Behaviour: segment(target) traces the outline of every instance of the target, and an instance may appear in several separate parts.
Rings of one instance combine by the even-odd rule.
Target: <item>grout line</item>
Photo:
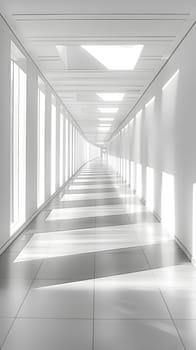
[[[18,319],[23,319],[21,320],[29,319],[33,320],[37,319],[42,320],[86,320],[92,321],[93,319],[92,317],[52,317],[32,316],[20,316],[16,318]],[[135,321],[150,320],[158,321],[162,321],[166,320],[167,321],[171,321],[171,318],[172,317],[166,318],[167,317],[162,318],[160,317],[154,318],[146,317],[136,318],[138,317],[133,318],[125,317],[115,317],[117,318],[109,317],[95,317],[94,319],[97,320],[109,320],[116,321],[120,320],[127,321],[125,320],[131,321],[131,320]],[[196,318],[172,318],[175,321],[196,321]],[[5,317],[0,317],[0,320],[5,320],[9,319],[11,320],[16,319],[10,316],[8,317],[3,316]]]
[[[93,311],[92,318],[80,318],[76,317],[72,318],[60,318],[54,317],[56,318],[32,317],[18,317],[18,316],[23,305],[38,274],[43,264],[44,260],[42,259],[38,268],[32,280],[20,306],[15,316],[7,334],[1,346],[3,346],[7,339],[14,324],[17,319],[39,319],[48,320],[52,319],[57,320],[88,320],[93,322],[92,335],[92,350],[94,350],[95,338],[95,320],[101,320],[105,321],[109,320],[118,321],[122,320],[127,321],[138,321],[138,322],[143,320],[156,321],[170,320],[173,324],[176,330],[178,336],[182,344],[184,349],[186,349],[176,325],[165,299],[160,288],[157,283],[156,284],[159,291],[161,295],[169,314],[170,318],[159,318],[155,319],[145,318],[108,318],[95,318],[95,295],[96,273],[96,250],[94,253],[94,264],[93,269],[94,267],[93,280]],[[148,259],[142,246],[141,245],[141,249],[147,263],[148,267],[140,271],[146,271],[151,270],[154,278],[155,277],[152,270],[153,268],[150,263]],[[97,229],[96,224],[96,216],[95,218],[95,227],[91,228],[95,230],[95,234]],[[119,189],[119,194],[124,189]],[[126,206],[126,203],[122,203],[122,206]],[[119,226],[118,224],[114,226]],[[104,277],[109,277],[108,275]],[[124,248],[127,249],[128,247]],[[97,207],[97,205],[94,206]],[[126,272],[129,273],[131,272]],[[50,279],[53,280],[55,279]]]
[[[0,350],[2,350],[2,348],[8,336],[9,335],[12,328],[15,322],[15,318],[11,318],[14,320],[12,321],[7,333],[4,338],[2,344],[1,342]],[[11,317],[6,317],[9,318]]]
[[[176,330],[178,336],[181,342],[184,349],[185,350],[186,350],[186,348],[181,336],[180,332],[179,332],[174,320],[173,315],[172,317],[172,313],[171,313],[166,301],[164,296],[160,288],[160,287],[158,288],[163,300],[166,307],[171,318],[171,320]]]
[[[42,320],[85,320],[92,321],[93,319],[93,318],[85,317],[44,317],[17,317],[17,321],[18,319],[23,320],[37,320],[35,319]],[[155,321],[171,321],[171,318],[149,318],[111,318],[103,318],[99,317],[101,318],[94,318],[96,320],[109,321],[132,321]],[[172,319],[175,321],[196,321],[196,319]],[[10,319],[12,317],[3,317],[6,319]],[[1,317],[0,319],[2,319]]]
[[[41,261],[39,266],[38,269],[35,274],[28,288],[27,287],[27,292],[26,292],[24,297],[20,305],[16,314],[13,318],[13,323],[12,323],[10,328],[2,344],[0,345],[3,347],[13,327],[18,317],[17,317],[27,297],[29,293],[34,281],[35,281],[36,277],[38,274],[43,263],[43,261]]]
[[[94,253],[94,274],[93,289],[93,325],[92,340],[92,350],[94,350],[94,346],[95,336],[94,337],[95,329],[95,274],[96,268],[95,270],[96,258],[96,253]],[[96,228],[95,229],[96,231]]]
[[[184,344],[181,336],[177,328],[172,315],[162,292],[161,289],[158,284],[155,276],[153,272],[154,268],[151,265],[147,257],[143,248],[140,249],[142,249],[147,261],[148,261],[150,269],[152,273],[154,280],[155,278],[156,286],[160,294],[165,305],[167,310],[170,317],[170,319],[172,322],[179,338],[184,349],[185,350],[186,350],[186,348]]]

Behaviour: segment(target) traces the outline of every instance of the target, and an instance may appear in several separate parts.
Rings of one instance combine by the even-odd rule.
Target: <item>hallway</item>
[[[93,161],[84,166],[81,170],[47,206],[0,258],[0,342],[2,350],[54,350],[78,350],[106,350],[110,349],[115,350],[155,350],[179,350],[183,349],[192,350],[196,349],[196,272],[184,254],[154,217],[141,202],[109,167],[100,161]]]

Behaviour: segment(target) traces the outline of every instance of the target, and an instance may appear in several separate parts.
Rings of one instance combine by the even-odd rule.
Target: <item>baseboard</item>
[[[192,259],[192,255],[189,251],[184,245],[181,241],[177,236],[175,236],[175,240],[178,245],[182,250],[190,261],[194,264],[194,260]]]
[[[158,221],[159,222],[161,223],[161,216],[155,211],[153,211],[153,214],[154,216]]]
[[[177,245],[180,247],[187,257],[192,263],[192,264],[196,266],[196,262],[194,259],[193,261],[192,255],[189,251],[184,245],[179,238],[175,235],[174,239]],[[153,214],[156,219],[161,223],[161,216],[155,211],[153,211]],[[141,200],[145,206],[145,201],[144,199]]]
[[[174,239],[176,243],[182,250],[185,254],[189,260],[193,262],[192,260],[192,256],[188,249],[186,248],[179,238],[175,235]],[[158,221],[161,222],[161,218],[159,214],[154,211],[153,214]]]
[[[74,177],[78,175],[78,174],[85,165],[90,162],[94,160],[94,159],[91,160],[83,164],[72,176],[72,177],[67,180],[59,189],[42,204],[31,216],[31,217],[27,219],[23,225],[18,229],[0,249],[0,255],[6,251],[11,245],[24,231],[28,226],[40,213],[65,187],[72,181]]]

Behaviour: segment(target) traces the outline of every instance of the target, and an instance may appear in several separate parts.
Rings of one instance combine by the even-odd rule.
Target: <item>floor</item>
[[[121,181],[106,164],[94,160],[86,166],[40,214],[25,231],[0,258],[0,349],[5,350],[93,350],[158,350],[196,350],[196,270],[162,226]]]

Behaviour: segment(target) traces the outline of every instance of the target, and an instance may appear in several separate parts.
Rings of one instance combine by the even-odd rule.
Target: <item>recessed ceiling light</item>
[[[133,46],[125,45],[82,45],[80,46],[95,58],[108,69],[111,70],[133,70],[139,58],[141,53],[144,46],[142,45],[131,45]]]
[[[110,128],[111,127],[98,127],[98,130],[101,131],[107,132]]]
[[[106,107],[104,108],[101,107],[97,109],[102,113],[117,113],[119,109],[120,108],[114,107]]]
[[[111,127],[111,124],[101,124],[103,123],[99,124],[99,126],[100,126],[103,127],[101,126],[106,127]]]
[[[123,93],[96,93],[97,97],[98,95],[102,100],[107,101],[122,101],[124,97],[125,94]]]
[[[114,118],[98,118],[99,121],[114,121]]]

